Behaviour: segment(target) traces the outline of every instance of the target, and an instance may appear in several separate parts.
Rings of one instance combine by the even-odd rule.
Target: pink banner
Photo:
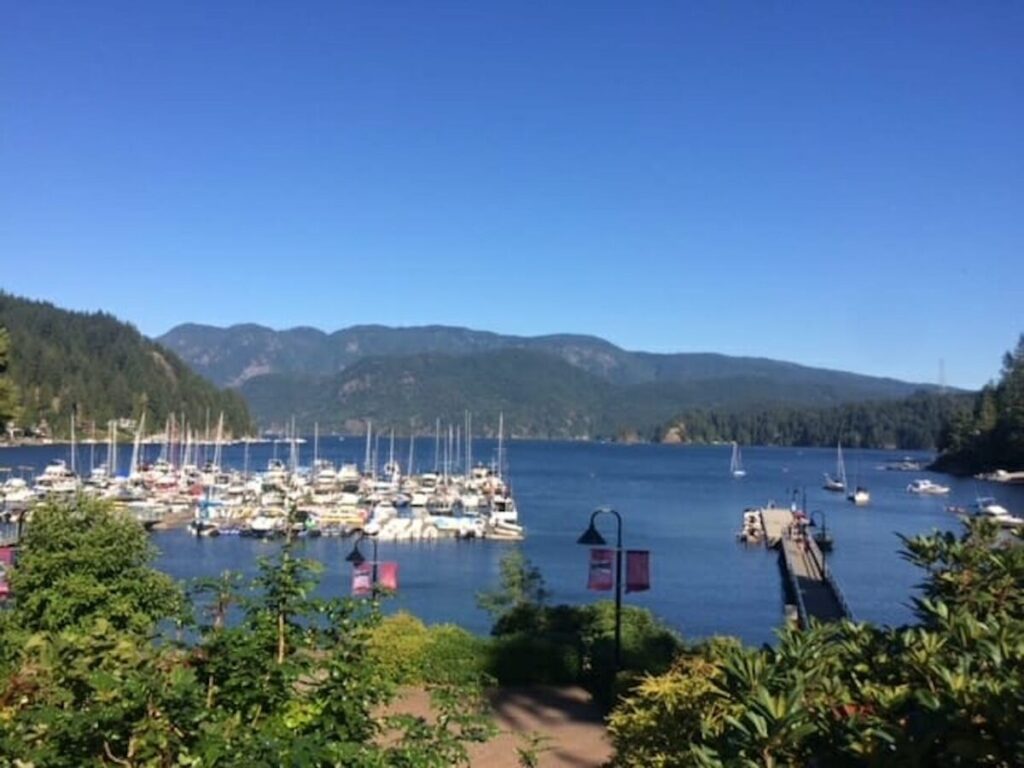
[[[0,547],[0,599],[5,599],[10,595],[9,574],[14,558],[14,547],[6,546],[8,547]]]
[[[646,550],[628,550],[626,554],[626,593],[650,590],[650,552]]]
[[[373,590],[372,579],[372,567],[369,562],[365,562],[359,565],[354,566],[352,578],[352,595],[355,597],[363,597],[370,596]]]
[[[386,588],[397,591],[398,587],[398,563],[389,561],[387,562],[381,562],[379,566],[379,585]]]
[[[596,591],[604,591],[611,590],[614,582],[612,569],[614,552],[610,549],[595,548],[590,550],[588,589]]]

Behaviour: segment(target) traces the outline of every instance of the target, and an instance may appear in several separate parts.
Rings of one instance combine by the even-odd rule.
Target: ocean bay
[[[522,543],[483,540],[379,543],[380,559],[398,562],[400,588],[388,610],[406,609],[431,622],[453,622],[483,634],[490,620],[475,604],[475,592],[496,585],[502,555],[517,545],[541,569],[556,602],[582,603],[611,595],[586,591],[587,550],[575,543],[596,506],[612,506],[624,516],[624,547],[652,551],[652,591],[627,595],[624,602],[649,608],[689,638],[729,633],[752,643],[769,642],[782,620],[782,584],[775,554],[735,541],[743,508],[768,503],[788,504],[794,491],[806,490],[808,510],[823,510],[837,544],[829,562],[857,618],[890,625],[910,621],[912,593],[922,574],[899,558],[899,533],[908,535],[958,527],[957,519],[945,506],[970,503],[978,494],[995,495],[1014,513],[1024,508],[1024,489],[919,472],[884,471],[877,467],[900,456],[890,451],[845,451],[851,481],[871,488],[872,504],[861,508],[821,489],[822,474],[834,465],[834,450],[760,447],[743,448],[747,477],[737,480],[728,475],[728,446],[674,446],[525,441],[513,441],[507,446],[511,484],[528,535]],[[161,554],[156,565],[181,580],[217,574],[226,569],[254,573],[257,556],[274,552],[279,542],[231,537],[200,539],[180,529],[151,534]],[[327,537],[302,541],[303,552],[324,564],[322,590],[329,594],[347,594],[351,566],[343,560],[352,549],[352,540]],[[0,466],[42,468],[51,458],[68,458],[68,445],[7,448],[0,452]],[[322,438],[318,455],[336,463],[361,461],[364,445],[359,439]],[[949,497],[918,497],[905,492],[908,481],[927,476],[953,487]],[[249,468],[262,469],[271,457],[287,453],[287,445],[256,444],[249,447]],[[415,447],[419,470],[433,469],[433,438],[420,438]],[[224,447],[223,465],[240,469],[246,461],[243,445]],[[78,446],[78,465],[103,461],[104,446]],[[474,454],[486,461],[496,452],[493,441],[476,440]],[[301,446],[300,464],[311,464],[313,445],[311,440]],[[604,517],[598,525],[610,541],[615,531]],[[125,446],[118,465],[127,467],[129,447]],[[160,447],[148,445],[146,458],[154,459]]]

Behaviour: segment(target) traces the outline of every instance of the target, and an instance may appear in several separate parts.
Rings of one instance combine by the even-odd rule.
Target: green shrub
[[[539,635],[524,632],[496,637],[490,641],[488,671],[502,686],[535,684],[558,685],[574,684],[580,680],[581,660],[575,638],[568,636]]]
[[[424,652],[430,640],[430,632],[421,620],[406,612],[399,612],[383,619],[371,632],[368,651],[370,657],[378,666],[384,676],[390,683],[398,685],[409,685],[421,682]]]
[[[427,640],[423,647],[420,665],[421,678],[424,683],[440,685],[471,685],[485,682],[487,659],[487,641],[455,625],[445,624],[429,627]]]

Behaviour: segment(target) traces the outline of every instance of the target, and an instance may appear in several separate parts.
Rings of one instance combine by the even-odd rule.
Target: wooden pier
[[[822,552],[807,529],[797,524],[795,516],[789,508],[765,507],[760,510],[766,546],[780,549],[779,563],[784,576],[787,596],[787,604],[794,606],[799,625],[806,629],[811,619],[825,622],[853,618],[852,612],[841,590],[833,577]]]

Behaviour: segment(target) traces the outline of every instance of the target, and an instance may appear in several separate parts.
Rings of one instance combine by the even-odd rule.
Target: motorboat
[[[950,491],[950,487],[935,483],[928,479],[916,479],[907,485],[907,492],[920,495],[947,495]]]
[[[864,506],[870,503],[870,494],[867,488],[861,486],[857,486],[854,491],[848,494],[847,498],[857,506]]]
[[[759,510],[751,508],[744,510],[741,530],[737,533],[737,539],[746,543],[756,543],[762,541],[765,535],[762,518]]]
[[[1013,528],[1024,526],[1024,518],[1013,515],[993,497],[979,497],[967,510],[972,517],[990,519],[1005,528]]]

